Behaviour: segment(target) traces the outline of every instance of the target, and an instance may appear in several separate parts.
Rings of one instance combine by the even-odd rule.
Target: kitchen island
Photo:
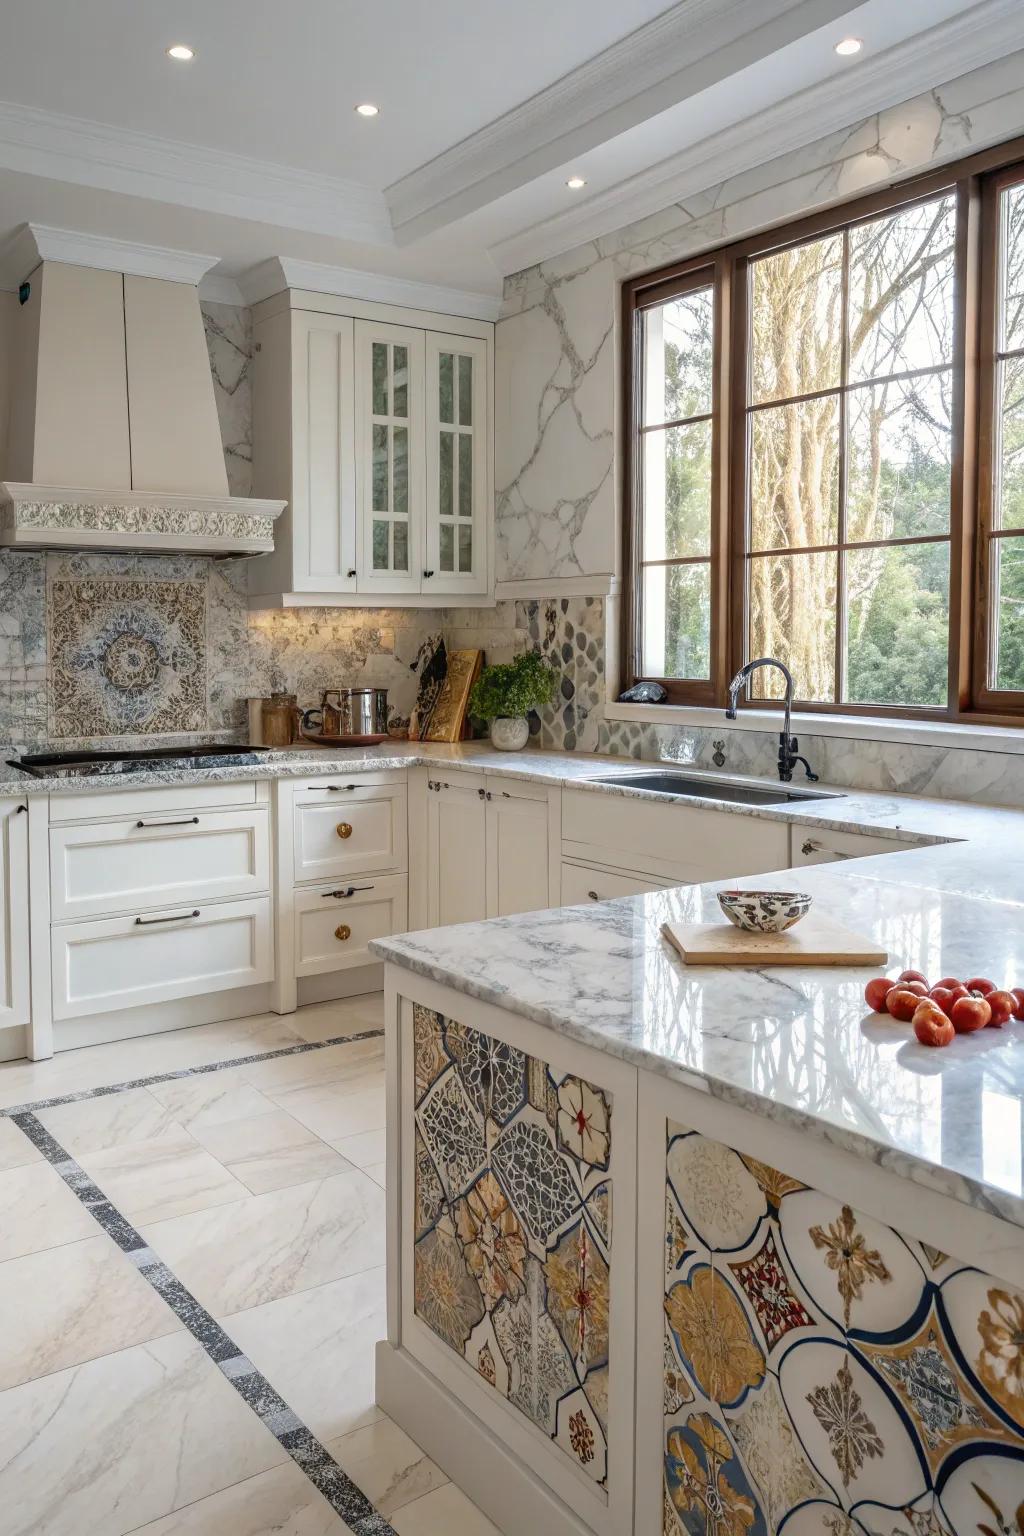
[[[661,934],[662,922],[718,918],[713,884],[381,940],[388,1009],[389,1328],[378,1350],[378,1401],[507,1533],[759,1536],[783,1528],[797,1536],[962,1536],[1014,1530],[1024,1489],[1024,1024],[983,1031],[936,1052],[917,1044],[909,1027],[869,1013],[862,998],[869,971],[845,969],[740,970],[684,967]],[[1021,846],[979,825],[970,840],[736,883],[809,890],[821,909],[887,947],[892,967],[1024,983]]]

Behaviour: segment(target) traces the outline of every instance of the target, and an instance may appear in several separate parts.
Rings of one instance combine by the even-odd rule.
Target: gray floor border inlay
[[[0,1115],[12,1120],[45,1158],[106,1233],[177,1316],[229,1382],[356,1536],[396,1536],[394,1528],[332,1457],[328,1451],[219,1324],[164,1263],[125,1216],[109,1200],[84,1169],[45,1128],[34,1111],[227,1068],[383,1036],[383,1029],[373,1029],[320,1042],[309,1042],[190,1069],[183,1069],[0,1110]]]

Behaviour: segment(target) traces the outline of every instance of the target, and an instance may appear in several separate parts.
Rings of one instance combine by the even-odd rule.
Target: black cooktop
[[[178,768],[204,768],[218,766],[245,766],[259,761],[258,754],[270,749],[266,747],[215,742],[188,746],[154,748],[135,751],[91,751],[60,753],[35,753],[8,760],[8,765],[32,776],[70,778],[121,775],[172,770]]]

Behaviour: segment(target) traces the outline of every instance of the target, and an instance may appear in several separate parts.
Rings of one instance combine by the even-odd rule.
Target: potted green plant
[[[555,673],[536,652],[525,652],[509,663],[491,665],[484,668],[471,693],[469,708],[472,715],[489,722],[491,743],[499,750],[519,751],[526,745],[529,737],[528,712],[538,709],[551,701],[556,687]]]

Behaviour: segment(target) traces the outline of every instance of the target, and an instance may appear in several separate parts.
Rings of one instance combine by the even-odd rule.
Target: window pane
[[[405,346],[394,346],[393,351],[393,364],[394,368],[393,389],[394,397],[393,412],[395,416],[404,418],[408,416],[408,352]]]
[[[372,528],[373,562],[373,569],[388,570],[389,534],[389,522],[382,520],[374,520]]]
[[[471,524],[459,525],[458,533],[459,553],[459,569],[463,572],[472,571],[472,550],[473,530]]]
[[[995,517],[995,526],[1005,528],[1024,528],[1024,357],[1006,359],[1000,366],[998,382],[1000,405],[998,428],[999,436]]]
[[[404,521],[396,521],[393,525],[393,548],[394,552],[393,567],[396,571],[408,571],[408,524]]]
[[[952,360],[954,317],[955,198],[948,196],[850,229],[850,381],[948,363]]]
[[[373,496],[372,507],[374,511],[387,511],[389,507],[388,468],[388,444],[389,430],[387,426],[375,424],[372,429],[373,461],[372,479],[373,483]]]
[[[994,597],[994,650],[992,680],[994,688],[1006,690],[1024,690],[1024,538],[1005,538],[993,541],[993,557],[995,582]]]
[[[440,541],[440,567],[443,572],[452,572],[454,568],[454,526],[450,523],[440,527],[439,533]]]
[[[770,407],[751,412],[750,493],[752,550],[804,547],[835,542],[838,536],[839,469],[839,407],[836,395],[784,406]]]
[[[463,433],[459,435],[458,456],[459,485],[458,490],[459,514],[464,517],[472,516],[473,502],[472,451],[473,443],[471,435]]]
[[[393,511],[404,514],[408,512],[408,428],[395,426],[393,430],[393,449],[394,455],[393,478]]]
[[[648,566],[643,571],[643,671],[645,676],[701,680],[710,678],[710,564],[685,566]]]
[[[802,700],[833,702],[835,697],[835,645],[837,562],[836,553],[820,553],[754,557],[750,562],[750,623],[748,648],[750,657],[771,656],[787,663],[794,676],[795,696]],[[759,699],[783,697],[782,678],[772,669],[761,668],[751,678],[752,697]]]
[[[449,353],[441,353],[439,360],[439,416],[441,421],[447,423],[454,423],[453,355]]]
[[[951,374],[945,373],[868,386],[850,391],[847,404],[847,541],[852,542],[948,532],[950,523],[951,431]]]
[[[458,359],[459,395],[459,424],[467,426],[472,425],[472,378],[473,360],[471,356],[461,354]]]
[[[643,559],[653,560],[709,554],[710,545],[711,497],[711,422],[699,422],[647,433],[644,439],[644,512]]]
[[[452,432],[442,431],[439,436],[439,512],[442,517],[449,517],[453,515],[453,478],[454,436]]]
[[[949,545],[941,543],[853,551],[847,555],[847,669],[846,698],[851,702],[942,708],[948,697]]]
[[[1024,184],[1003,191],[1002,198],[1003,233],[1001,314],[1001,350],[1024,348]]]
[[[383,343],[373,342],[372,347],[372,410],[374,415],[388,415],[387,346]]]
[[[712,287],[708,286],[681,296],[645,312],[645,362],[644,425],[710,413],[711,408],[714,307]]]
[[[790,397],[836,386],[840,383],[842,315],[842,236],[835,235],[762,258],[751,264],[750,294],[751,312],[751,399],[756,402]]]

